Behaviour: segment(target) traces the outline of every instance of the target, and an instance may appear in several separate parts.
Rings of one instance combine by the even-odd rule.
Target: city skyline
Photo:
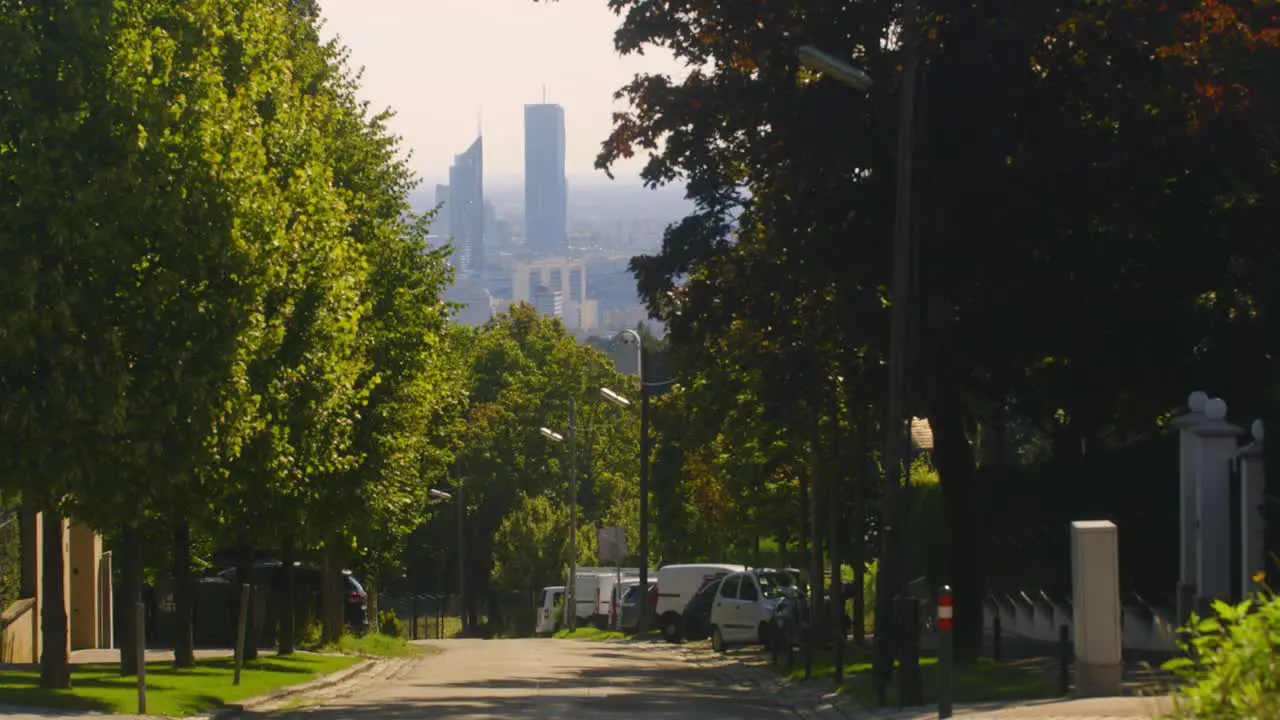
[[[662,49],[647,50],[645,56],[619,57],[611,41],[619,22],[603,0],[546,3],[525,0],[320,0],[326,39],[338,36],[350,52],[353,69],[365,69],[359,94],[375,111],[388,108],[396,112],[388,127],[403,138],[413,171],[430,183],[442,183],[454,153],[474,140],[480,120],[486,147],[485,174],[492,179],[515,180],[523,174],[523,105],[541,100],[562,105],[567,115],[565,173],[576,186],[585,175],[606,183],[607,177],[593,169],[594,160],[612,127],[612,114],[626,106],[613,100],[611,95],[640,72],[663,72],[681,80],[687,72]],[[644,159],[637,158],[619,165],[619,184],[641,187],[636,174]],[[465,70],[440,71],[457,66]]]

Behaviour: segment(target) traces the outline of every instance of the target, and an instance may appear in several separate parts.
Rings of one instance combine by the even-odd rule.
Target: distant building
[[[450,185],[437,184],[435,190],[435,208],[437,213],[431,226],[433,233],[447,237],[450,233],[449,220]]]
[[[479,274],[484,263],[485,206],[483,192],[483,147],[482,138],[477,138],[465,152],[456,156],[450,171],[450,182],[447,193],[448,226],[455,247],[454,264],[460,274],[472,276]]]
[[[460,324],[472,326],[480,326],[488,322],[493,317],[492,296],[476,279],[464,277],[459,279],[440,296],[442,300],[462,306],[454,312],[453,321]]]
[[[566,254],[567,249],[567,179],[565,173],[565,119],[563,107],[546,103],[525,105],[525,240],[527,248],[535,257]]]
[[[580,261],[564,259],[546,259],[517,264],[513,274],[511,294],[514,300],[531,303],[545,314],[553,314],[561,319],[569,330],[577,332],[588,332],[598,329],[600,322],[600,312],[598,302],[588,297],[586,265]],[[552,295],[556,296],[556,307],[554,313],[544,309]]]

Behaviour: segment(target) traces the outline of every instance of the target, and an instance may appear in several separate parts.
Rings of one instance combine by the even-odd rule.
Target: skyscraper
[[[454,264],[460,274],[479,275],[484,267],[484,239],[483,148],[482,138],[478,137],[464,153],[457,155],[451,168],[447,202],[444,209],[448,215],[448,226],[455,247]]]
[[[564,110],[560,105],[542,103],[525,105],[525,232],[527,247],[537,256],[565,255],[567,250],[567,183],[565,173],[565,135]]]

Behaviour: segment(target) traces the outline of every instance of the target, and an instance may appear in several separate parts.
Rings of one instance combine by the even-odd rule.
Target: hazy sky
[[[482,122],[485,150],[485,172],[491,178],[517,178],[523,174],[523,104],[541,101],[544,83],[547,101],[563,105],[566,113],[567,175],[605,177],[591,166],[611,126],[611,113],[624,105],[612,100],[612,93],[639,72],[667,72],[682,78],[683,74],[670,55],[648,52],[642,57],[619,58],[611,39],[619,22],[603,0],[564,0],[549,3],[530,0],[319,0],[327,22],[326,33],[338,35],[351,50],[353,64],[364,67],[363,94],[375,107],[392,107],[398,114],[391,127],[414,152],[413,166],[428,182],[445,181],[452,156],[465,150],[476,135],[478,120]],[[619,180],[638,187],[635,173],[640,163],[633,161],[619,175]]]

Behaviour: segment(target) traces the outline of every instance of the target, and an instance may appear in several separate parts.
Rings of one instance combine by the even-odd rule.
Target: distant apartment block
[[[567,250],[567,213],[568,191],[565,170],[565,117],[563,107],[546,103],[525,105],[525,236],[527,249],[536,256],[564,255]]]
[[[485,205],[483,191],[483,139],[478,137],[465,152],[456,156],[450,171],[450,181],[447,192],[448,199],[445,207],[448,215],[448,227],[455,246],[454,264],[461,275],[478,275],[484,265]]]
[[[564,259],[550,259],[518,264],[512,278],[512,299],[518,302],[526,302],[535,306],[541,313],[561,318],[567,329],[577,332],[591,332],[599,326],[599,307],[597,301],[588,298],[586,265],[582,262]]]

